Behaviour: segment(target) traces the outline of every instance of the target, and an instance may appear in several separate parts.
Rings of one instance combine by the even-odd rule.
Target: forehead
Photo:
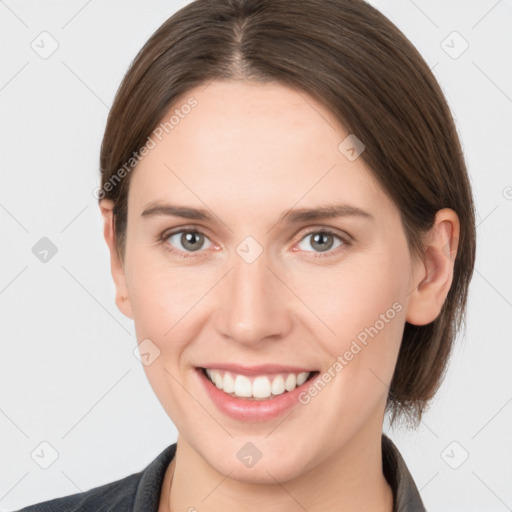
[[[277,83],[259,84],[235,81],[215,81],[207,85],[199,86],[182,95],[162,118],[158,136],[152,135],[155,145],[139,162],[131,178],[129,197],[130,209],[139,214],[149,202],[158,199],[187,202],[201,208],[214,204],[220,207],[228,202],[234,206],[243,206],[244,211],[262,212],[262,206],[276,205],[276,212],[280,213],[284,207],[316,205],[323,202],[347,202],[378,213],[379,209],[393,208],[390,201],[378,185],[361,158],[350,161],[338,147],[349,135],[331,112],[309,95]]]

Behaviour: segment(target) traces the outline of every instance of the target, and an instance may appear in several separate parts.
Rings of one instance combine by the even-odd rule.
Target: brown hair
[[[134,157],[174,102],[190,89],[214,79],[243,79],[261,83],[276,81],[312,95],[334,114],[348,133],[354,134],[366,145],[361,157],[400,211],[411,254],[424,258],[422,235],[432,227],[438,209],[451,208],[458,214],[461,223],[458,250],[454,265],[453,282],[439,316],[431,323],[420,327],[406,322],[397,363],[388,396],[386,410],[392,412],[391,425],[401,414],[417,426],[429,401],[437,391],[443,379],[455,336],[464,319],[468,290],[474,266],[476,246],[475,217],[472,193],[462,150],[452,116],[439,84],[418,51],[396,26],[375,8],[360,0],[195,0],[171,16],[149,39],[133,61],[118,90],[108,118],[100,154],[101,186],[99,197],[113,199],[116,240],[120,258],[124,259],[127,216],[127,200],[130,175],[125,164],[137,165]]]

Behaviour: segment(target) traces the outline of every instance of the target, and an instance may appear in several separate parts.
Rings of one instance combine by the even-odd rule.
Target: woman
[[[101,187],[98,194],[119,310],[134,320],[141,356],[149,382],[180,435],[143,471],[87,491],[27,507],[25,511],[125,511],[308,510],[423,511],[425,506],[403,459],[392,441],[381,432],[385,412],[416,426],[442,380],[454,339],[462,321],[475,257],[475,222],[471,187],[454,123],[440,88],[422,57],[400,31],[378,11],[361,0],[196,0],[178,11],[161,26],[140,51],[121,84],[110,113],[101,150]]]

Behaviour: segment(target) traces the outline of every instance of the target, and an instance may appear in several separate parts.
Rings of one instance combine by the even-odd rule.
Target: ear
[[[437,212],[434,224],[426,238],[426,253],[424,261],[418,261],[413,268],[413,282],[414,286],[406,311],[406,321],[415,325],[425,325],[435,320],[438,316],[449,292],[453,278],[454,264],[458,246],[460,226],[458,215],[452,209],[446,208]]]
[[[104,223],[104,237],[110,252],[111,273],[115,284],[116,290],[115,302],[119,310],[126,316],[133,319],[133,314],[127,286],[125,273],[116,244],[114,225],[113,209],[114,205],[113,201],[109,199],[102,199],[100,202],[100,208]]]

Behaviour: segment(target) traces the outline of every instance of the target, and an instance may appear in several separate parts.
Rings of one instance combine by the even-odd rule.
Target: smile
[[[234,397],[238,397],[258,399],[264,399],[274,396],[278,396],[286,392],[292,391],[306,382],[313,372],[289,373],[282,373],[275,375],[264,375],[248,376],[212,368],[203,369],[207,377],[217,388]]]
[[[255,423],[269,421],[280,417],[291,409],[298,406],[303,407],[299,401],[299,397],[320,375],[320,371],[305,367],[270,364],[254,366],[243,366],[238,364],[217,362],[208,367],[199,365],[195,369],[201,387],[213,404],[221,413],[238,421]]]

